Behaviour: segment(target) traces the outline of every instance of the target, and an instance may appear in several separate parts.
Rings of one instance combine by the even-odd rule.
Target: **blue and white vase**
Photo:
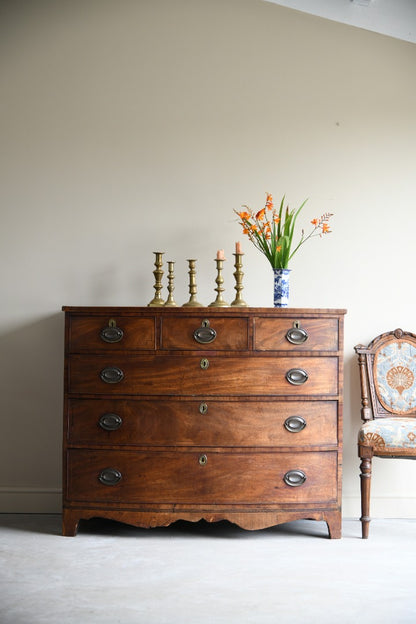
[[[288,307],[289,303],[289,281],[290,269],[273,269],[274,275],[274,307]]]

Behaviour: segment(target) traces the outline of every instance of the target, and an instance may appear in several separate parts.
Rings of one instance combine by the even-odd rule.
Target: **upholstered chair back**
[[[361,365],[367,370],[360,371],[365,374],[363,381],[367,388],[371,405],[363,405],[362,417],[364,421],[374,418],[398,416],[416,417],[416,335],[400,330],[396,330],[377,337],[368,347],[359,349]],[[363,397],[368,393],[364,392]]]

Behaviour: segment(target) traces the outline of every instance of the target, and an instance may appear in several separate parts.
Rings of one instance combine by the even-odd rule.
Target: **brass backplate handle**
[[[120,471],[114,468],[106,468],[100,472],[98,478],[100,482],[104,485],[111,486],[116,485],[122,479],[122,475]]]
[[[300,368],[294,368],[287,371],[286,375],[286,379],[290,384],[295,385],[301,385],[305,383],[308,379],[308,373],[304,369]]]
[[[103,430],[108,431],[114,431],[120,428],[123,422],[122,418],[118,414],[112,413],[105,413],[100,417],[99,421],[99,425]]]
[[[284,423],[286,430],[292,433],[297,433],[303,430],[306,426],[306,421],[303,417],[295,415],[296,416],[291,416],[287,418]]]
[[[102,381],[109,384],[113,384],[121,382],[124,378],[124,372],[118,367],[112,366],[114,367],[107,367],[103,369],[100,373],[100,377]]]
[[[194,331],[193,336],[196,341],[201,344],[208,344],[214,341],[217,335],[216,331],[210,327],[210,322],[206,319],[202,321],[201,326]]]
[[[108,325],[102,329],[100,333],[100,337],[104,342],[111,343],[115,343],[119,342],[123,339],[124,333],[122,329],[117,326],[115,319],[111,318],[108,323]]]
[[[300,327],[300,321],[294,321],[292,328],[289,329],[286,334],[286,339],[292,344],[299,345],[305,342],[309,338],[308,334],[306,330]]]
[[[297,469],[295,470],[291,470],[287,472],[284,476],[284,481],[288,486],[293,487],[297,487],[302,485],[306,480],[306,474],[301,470]]]

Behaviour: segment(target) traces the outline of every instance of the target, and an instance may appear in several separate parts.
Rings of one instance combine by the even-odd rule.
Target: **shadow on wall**
[[[64,337],[64,313],[58,313],[0,336],[0,386],[2,425],[2,434],[0,440],[0,487],[34,487],[59,488],[61,483],[62,396],[63,389]]]
[[[357,433],[361,423],[360,411],[361,407],[361,399],[359,373],[356,356],[350,352],[346,352],[344,363],[344,420],[343,431],[343,466],[344,482],[347,487],[344,490],[344,496],[355,496],[358,500],[359,492],[359,460],[357,454]],[[359,511],[358,506],[354,513],[349,509],[347,515],[358,515]]]
[[[350,431],[356,434],[361,424],[361,394],[358,361],[355,354],[346,353],[344,363],[344,396],[346,415],[344,419],[344,425],[347,426],[347,431]]]

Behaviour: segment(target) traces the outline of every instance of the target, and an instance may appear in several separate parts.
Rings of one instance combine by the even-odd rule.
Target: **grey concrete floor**
[[[300,521],[254,532],[244,531],[228,523],[209,524],[180,522],[165,528],[144,530],[102,520],[81,523],[77,538],[60,536],[60,515],[4,515],[0,517],[0,623],[5,624],[248,624],[334,623],[397,624],[416,622],[416,520],[372,520],[369,540],[361,540],[359,520],[344,520],[342,540],[328,540],[326,525],[320,522]]]

